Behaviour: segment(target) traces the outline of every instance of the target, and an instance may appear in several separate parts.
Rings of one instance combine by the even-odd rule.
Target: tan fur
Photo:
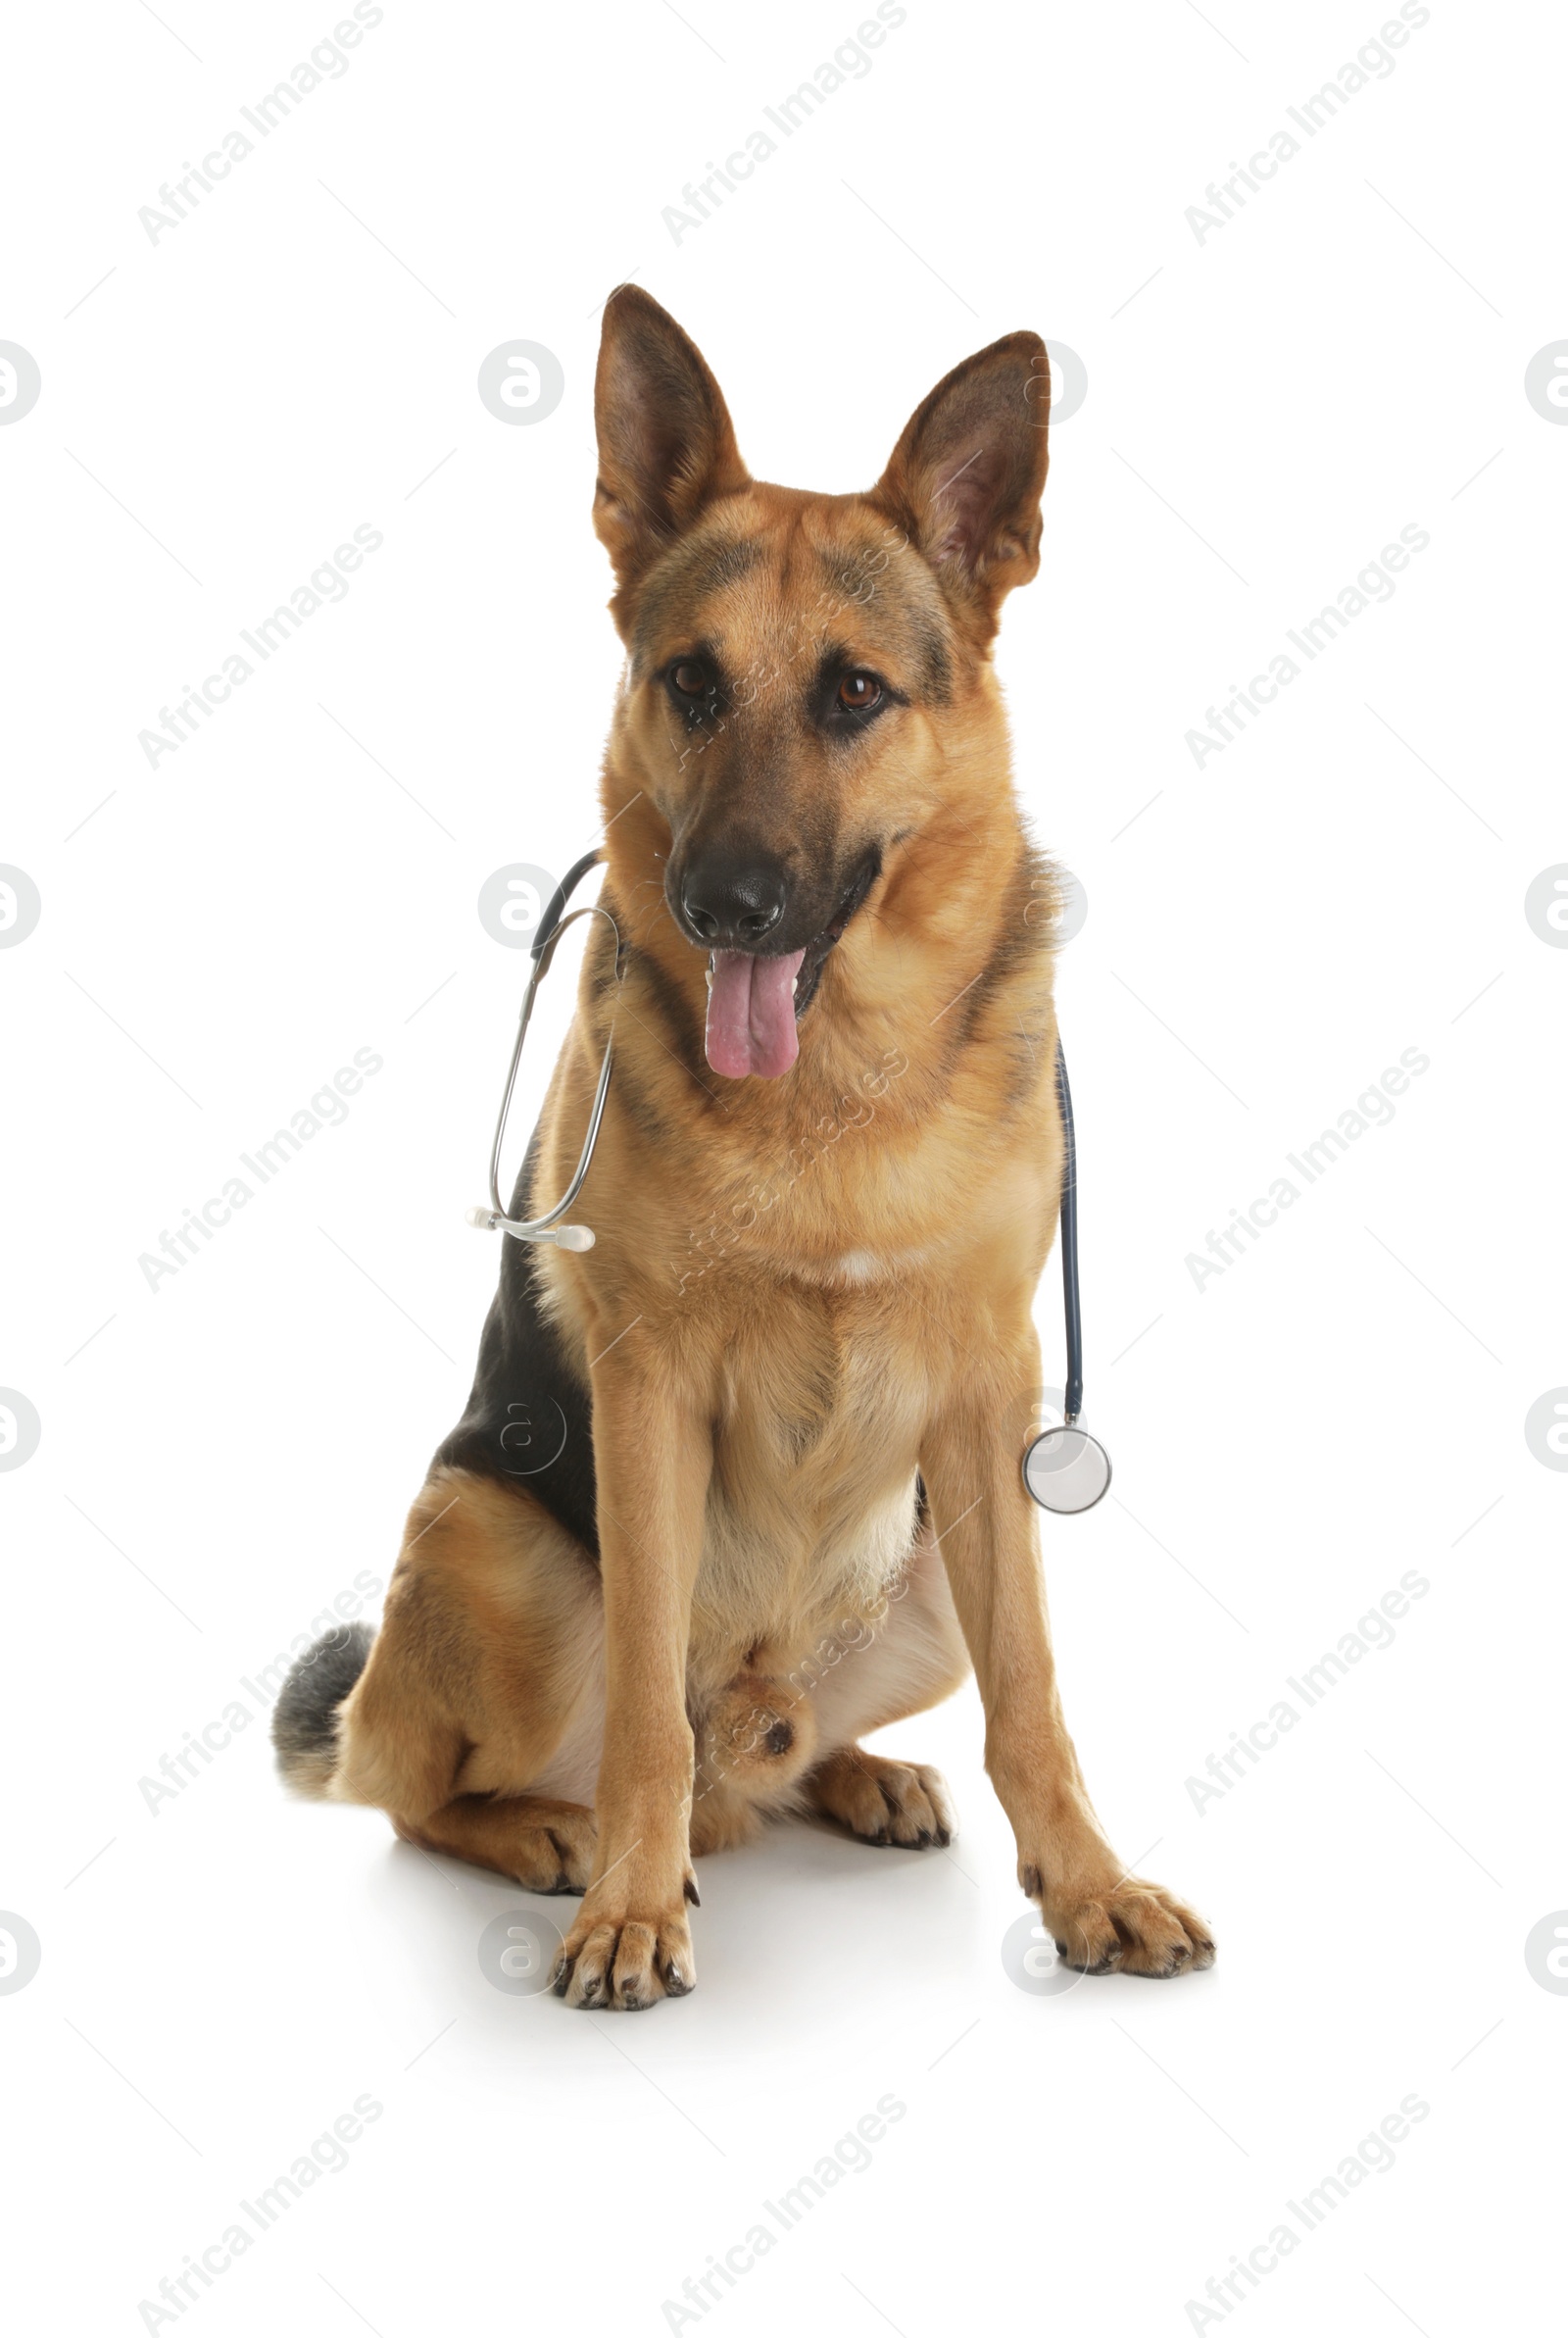
[[[539,1254],[549,1308],[593,1399],[601,1568],[523,1492],[461,1471],[436,1471],[414,1507],[380,1639],[342,1713],[332,1793],[386,1808],[409,1838],[498,1867],[536,1888],[589,1888],[566,1942],[562,1983],[572,2003],[637,2005],[691,1987],[691,1857],[753,1832],[760,1814],[808,1805],[874,1841],[945,1840],[952,1816],[936,1773],[863,1755],[858,1735],[948,1695],[972,1660],[987,1712],[986,1763],[1017,1834],[1019,1876],[1076,1964],[1164,1973],[1212,1957],[1203,1925],[1169,1896],[1125,1874],[1096,1820],[1058,1707],[1033,1511],[1020,1481],[1019,1403],[1042,1377],[1030,1303],[1054,1232],[1062,1162],[1049,941],[1054,880],[1021,829],[990,646],[1003,594],[1037,568],[1045,447],[1042,344],[1016,334],[957,370],[916,412],[875,491],[819,497],[751,481],[712,375],[648,297],[623,287],[606,309],[596,522],[616,566],[615,617],[629,649],[601,788],[607,838],[604,900],[629,948],[594,924],[577,1012],[547,1105],[530,1206],[548,1206],[575,1165],[603,1045],[612,1030],[616,1066],[596,1159],[575,1213],[597,1232],[591,1252]],[[790,1073],[724,1081],[703,1060],[706,958],[674,921],[664,875],[697,834],[757,837],[809,887],[876,841],[881,873],[826,962]],[[804,696],[826,652],[882,674],[906,702],[846,747],[812,726]],[[733,678],[720,723],[684,729],[657,676],[705,644]]]

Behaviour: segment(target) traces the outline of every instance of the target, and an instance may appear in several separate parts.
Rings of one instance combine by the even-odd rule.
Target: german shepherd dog
[[[617,580],[611,608],[627,654],[602,774],[606,920],[592,920],[575,1016],[515,1189],[514,1217],[551,1209],[576,1164],[611,1025],[615,1049],[607,1110],[579,1210],[597,1237],[584,1254],[507,1239],[470,1400],[413,1506],[378,1634],[362,1625],[303,1658],[280,1698],[273,1730],[286,1778],[305,1792],[384,1809],[405,1840],[495,1869],[531,1891],[583,1894],[554,1977],[569,2005],[636,2009],[693,1988],[694,1858],[751,1837],[767,1815],[810,1811],[876,1845],[946,1845],[955,1819],[936,1771],[861,1750],[861,1735],[947,1698],[973,1665],[986,1712],[985,1763],[1016,1834],[1018,1879],[1071,1966],[1166,1977],[1212,1962],[1208,1929],[1180,1900],[1122,1869],[1093,1809],[1059,1707],[1033,1510],[1019,1468],[1040,1367],[1030,1303],[1054,1233],[1063,1163],[1052,983],[1053,874],[1022,830],[992,647],[1004,596],[1038,570],[1051,370],[1039,336],[1013,332],[956,368],[918,407],[869,492],[814,495],[751,478],[713,373],[679,325],[641,289],[622,285],[607,303],[597,376],[596,527]]]

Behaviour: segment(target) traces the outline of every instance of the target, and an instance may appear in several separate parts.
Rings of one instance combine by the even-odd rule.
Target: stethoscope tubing
[[[581,1252],[594,1244],[592,1229],[560,1223],[577,1198],[590,1168],[606,1107],[613,1060],[613,1033],[608,1038],[578,1162],[564,1193],[552,1208],[533,1219],[510,1219],[500,1192],[501,1160],[522,1051],[538,988],[553,960],[556,945],[568,924],[583,917],[603,917],[614,935],[618,970],[622,947],[620,931],[612,914],[597,902],[564,915],[565,904],[577,883],[602,858],[597,846],[575,864],[557,887],[543,913],[530,951],[532,965],[522,1003],[492,1146],[489,1176],[490,1208],[469,1211],[469,1222],[524,1240]]]

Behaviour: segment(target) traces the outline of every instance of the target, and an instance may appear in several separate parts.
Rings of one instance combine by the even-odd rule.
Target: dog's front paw
[[[554,1975],[554,1991],[570,2006],[583,2009],[644,2010],[664,1997],[685,1996],[695,1985],[695,1963],[684,1906],[644,1914],[590,1895],[563,1945]]]
[[[1098,1888],[1076,1880],[1059,1889],[1043,1880],[1040,1869],[1025,1862],[1018,1874],[1025,1891],[1040,1902],[1044,1920],[1065,1965],[1089,1974],[1122,1973],[1162,1978],[1206,1968],[1215,1959],[1215,1944],[1204,1921],[1167,1890],[1137,1877],[1122,1876]]]

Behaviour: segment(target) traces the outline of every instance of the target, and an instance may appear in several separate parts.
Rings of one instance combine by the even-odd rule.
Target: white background
[[[384,2109],[348,2157],[176,2318],[208,2333],[667,2328],[662,2309],[886,2093],[908,2107],[876,2151],[702,2317],[727,2327],[928,2338],[1006,2313],[1048,2330],[1457,2333],[1536,2322],[1567,2006],[1526,1970],[1525,1936],[1568,1900],[1559,1813],[1563,1478],[1529,1452],[1524,1414],[1568,1376],[1560,1219],[1565,955],[1525,921],[1530,880],[1566,859],[1559,701],[1563,430],[1526,402],[1526,363],[1562,335],[1560,15],[1448,1],[1246,208],[1200,242],[1183,215],[1375,34],[1390,5],[1127,0],[1113,11],[908,2],[906,21],[715,216],[674,240],[661,214],[855,31],[858,6],[623,1],[587,11],[386,3],[383,23],[191,216],[151,242],[136,214],[331,29],[333,7],[105,0],[13,24],[0,152],[10,234],[0,330],[42,369],[36,409],[0,435],[10,691],[1,853],[41,890],[38,929],[0,958],[9,1230],[0,1380],[37,1407],[39,1449],[0,1482],[8,1624],[0,1715],[10,1803],[0,1896],[42,1939],[38,1977],[0,2002],[16,2326],[132,2332],[158,2290],[366,2092]],[[1045,1533],[1068,1714],[1112,1839],[1212,1917],[1221,1959],[1207,1976],[1028,1996],[1003,1970],[1001,1941],[1023,1909],[969,1691],[886,1740],[946,1767],[964,1829],[951,1856],[877,1853],[804,1827],[704,1865],[697,1994],[637,2023],[490,1989],[474,1944],[515,1891],[394,1843],[384,1817],[285,1800],[258,1717],[154,1816],[139,1786],[365,1568],[384,1578],[427,1457],[461,1411],[498,1250],[469,1229],[523,969],[477,921],[479,885],[514,861],[561,871],[595,838],[594,781],[618,662],[589,513],[597,307],[631,272],[690,328],[719,374],[756,473],[833,491],[869,483],[925,389],[972,347],[1027,324],[1079,353],[1089,395],[1054,434],[1041,577],[1007,609],[999,651],[1030,815],[1089,897],[1059,980],[1080,1125],[1090,1416],[1116,1459],[1115,1500]],[[192,739],[150,769],[136,736],[364,522],[384,546]],[[1198,768],[1183,736],[1413,522],[1431,546],[1238,740]],[[349,1111],[156,1292],[137,1263],[363,1046],[385,1059]],[[1185,1260],[1410,1047],[1431,1069],[1242,1260],[1199,1290]],[[1188,1783],[1412,1567],[1431,1585],[1406,1617],[1223,1797],[1197,1809]],[[1396,2156],[1212,2324],[1186,2310],[1411,2093],[1431,2107]],[[535,427],[503,426],[474,391],[485,353],[523,337],[559,355],[566,394]],[[570,986],[564,973],[526,1078],[530,1119]],[[1055,1268],[1039,1318],[1059,1378]]]

